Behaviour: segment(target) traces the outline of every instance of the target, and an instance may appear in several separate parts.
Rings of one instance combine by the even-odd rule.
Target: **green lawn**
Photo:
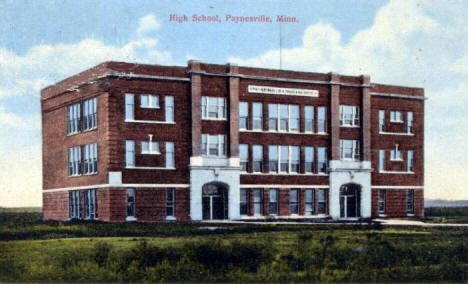
[[[377,225],[275,225],[269,224],[263,225],[243,224],[239,225],[203,224],[128,224],[41,222],[37,220],[38,214],[0,214],[0,282],[18,281],[23,282],[132,282],[136,281],[153,282],[165,281],[262,282],[354,282],[434,281],[466,281],[468,277],[468,228],[445,228],[381,227]]]

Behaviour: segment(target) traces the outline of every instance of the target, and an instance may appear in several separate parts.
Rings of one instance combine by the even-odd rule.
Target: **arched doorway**
[[[228,185],[220,182],[211,182],[203,185],[202,190],[202,216],[203,220],[220,220],[227,219],[228,215]]]
[[[360,217],[360,204],[361,186],[357,184],[353,183],[348,183],[350,184],[345,184],[341,186],[340,191],[340,218],[353,218]]]

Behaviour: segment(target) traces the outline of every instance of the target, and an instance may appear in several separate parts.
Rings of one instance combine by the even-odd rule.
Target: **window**
[[[359,142],[356,140],[349,140],[344,139],[340,140],[340,159],[343,160],[359,160]]]
[[[156,95],[145,94],[141,94],[140,97],[140,107],[143,108],[159,108],[159,97]]]
[[[263,122],[263,114],[262,103],[252,103],[252,129],[255,130],[262,130]]]
[[[263,190],[261,189],[254,189],[253,192],[253,205],[254,215],[262,215],[263,213]]]
[[[128,188],[126,191],[126,210],[127,220],[134,219],[135,217],[135,189],[133,188]]]
[[[134,167],[135,165],[135,144],[133,140],[126,140],[125,147],[126,151],[125,160],[126,167]]]
[[[97,150],[97,144],[95,143],[91,143],[93,144],[88,144],[83,147],[84,149],[84,163],[83,174],[92,174],[97,172],[98,161]]]
[[[413,152],[412,150],[408,150],[407,153],[407,171],[410,172],[414,172],[413,159],[414,161]]]
[[[240,102],[239,105],[239,129],[248,129],[248,103],[244,102]]]
[[[268,107],[268,129],[271,131],[277,131],[278,129],[278,105],[274,104],[269,104]]]
[[[314,148],[312,147],[304,147],[304,154],[305,158],[304,171],[306,173],[313,173],[314,171]]]
[[[80,218],[80,191],[69,191],[69,218],[72,219],[76,219]]]
[[[159,143],[155,141],[152,141],[152,136],[154,136],[150,134],[149,136],[149,140],[147,141],[141,141],[141,154],[160,154],[159,147]]]
[[[383,172],[385,169],[385,150],[379,150],[379,155],[378,170],[379,172]]]
[[[299,106],[297,105],[290,105],[289,108],[290,112],[290,116],[289,121],[290,129],[288,130],[295,132],[299,131]]]
[[[326,133],[326,108],[324,107],[317,107],[317,126],[316,128],[318,133]]]
[[[289,127],[289,116],[288,105],[279,105],[280,120],[279,129],[281,131],[288,131]]]
[[[280,168],[280,172],[288,172],[289,168],[289,147],[287,146],[279,146],[280,150],[280,156],[279,160]]]
[[[402,121],[401,112],[399,111],[390,111],[390,122],[397,122],[399,123],[404,121]]]
[[[225,119],[226,117],[226,113],[225,98],[221,97],[211,97],[203,96],[201,99],[201,115],[203,119]]]
[[[168,122],[174,122],[174,97],[172,96],[166,96],[165,99],[165,121]]]
[[[76,147],[68,148],[68,176],[76,176],[80,175],[81,171],[81,147],[79,146],[74,146]]]
[[[92,99],[85,100],[83,103],[83,130],[87,130],[92,129],[97,127],[97,98],[90,98]]]
[[[85,210],[84,211],[84,218],[86,219],[93,220],[97,218],[96,209],[96,191],[95,189],[85,190],[84,206]]]
[[[175,202],[175,190],[172,188],[167,188],[166,191],[166,218],[174,218],[175,216],[175,212],[174,208]]]
[[[406,192],[406,213],[409,214],[413,214],[414,212],[414,191],[411,189],[407,189]]]
[[[305,215],[312,215],[313,213],[314,195],[314,190],[312,189],[305,189],[304,195],[305,193],[304,200],[304,205]]]
[[[326,147],[318,147],[317,150],[317,172],[320,173],[326,173],[327,171],[327,167],[328,163],[327,158]]]
[[[379,110],[379,132],[384,132],[385,130],[385,110]]]
[[[398,148],[398,143],[396,146],[395,144],[395,149],[390,150],[390,160],[395,161],[400,161],[402,160],[401,156],[401,152]]]
[[[253,161],[253,172],[263,172],[263,146],[259,145],[253,145],[252,149]]]
[[[357,106],[341,105],[340,106],[340,126],[358,126],[359,124],[359,110]]]
[[[304,132],[313,132],[314,130],[314,108],[311,106],[305,106],[304,109]]]
[[[202,134],[201,139],[201,155],[216,156],[225,156],[225,136],[223,135],[216,135]]]
[[[278,213],[278,190],[276,189],[270,189],[268,190],[269,196],[268,209],[268,213],[271,215],[277,215]]]
[[[166,154],[165,152],[166,160],[166,168],[175,168],[175,164],[174,149],[174,143],[172,142],[166,142],[165,145],[166,150],[165,148]]]
[[[125,94],[125,120],[134,120],[134,95],[132,94]]]
[[[297,146],[290,146],[290,150],[291,162],[290,172],[295,173],[299,173],[300,159],[299,147]]]
[[[298,214],[299,207],[298,204],[299,197],[298,194],[298,189],[290,189],[289,192],[289,214]]]
[[[240,163],[240,167],[241,171],[246,172],[247,172],[248,168],[248,145],[244,144],[239,144],[239,151]]]
[[[284,132],[292,131],[294,132],[299,131],[299,106],[295,105],[289,105],[283,104],[279,105],[275,104],[268,104],[268,119],[269,117],[268,123],[269,127],[267,128],[271,131],[286,131]]]
[[[325,214],[326,210],[326,203],[325,194],[325,190],[321,189],[318,190],[317,207],[317,213],[320,214]]]
[[[248,215],[248,190],[246,189],[240,189],[240,215]]]
[[[276,145],[271,145],[268,147],[269,153],[268,151],[269,157],[268,169],[269,167],[269,172],[278,172],[278,146]]]
[[[67,107],[67,134],[71,134],[76,133],[80,131],[81,111],[81,107],[80,103],[78,103]]]
[[[379,190],[378,191],[378,213],[380,214],[384,214],[385,212],[385,190],[381,189]]]
[[[408,112],[407,115],[407,133],[413,133],[413,112]]]

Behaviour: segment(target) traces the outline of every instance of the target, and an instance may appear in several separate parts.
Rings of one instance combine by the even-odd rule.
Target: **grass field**
[[[468,207],[429,207],[425,209],[425,213],[428,222],[439,223],[463,223],[468,224]]]
[[[2,213],[0,217],[0,282],[18,281],[23,282],[116,282],[200,281],[223,282],[231,281],[244,282],[309,282],[428,281],[466,281],[468,277],[468,228],[383,228],[377,225],[362,226],[352,225],[280,225],[162,224],[127,224],[40,222],[38,213]]]

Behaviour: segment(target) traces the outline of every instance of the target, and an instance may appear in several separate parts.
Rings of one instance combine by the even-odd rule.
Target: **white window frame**
[[[247,130],[249,127],[249,106],[248,102],[239,102],[239,130]],[[242,121],[245,120],[245,127],[241,126],[241,121]],[[244,110],[245,107],[245,115],[240,113],[242,112],[240,111]]]
[[[96,189],[90,189],[84,191],[84,219],[89,220],[93,220],[97,219],[97,207],[96,209],[97,202]]]
[[[379,128],[378,127],[379,132],[384,132],[385,130],[385,110],[379,110],[378,115],[378,126]]]
[[[409,134],[414,133],[414,121],[413,112],[407,112],[407,133]]]
[[[83,116],[82,131],[88,131],[97,128],[97,97],[94,97],[83,101]]]
[[[126,167],[135,167],[135,141],[133,140],[126,140],[125,143],[125,163]]]
[[[158,109],[160,108],[159,101],[159,96],[154,94],[140,94],[140,108],[151,109]],[[144,105],[143,102],[143,98],[146,97],[146,102],[147,100],[148,105]]]
[[[304,133],[314,133],[314,120],[315,122],[314,115],[314,107],[309,105],[305,106],[304,107]],[[307,127],[309,121],[309,125],[311,125],[311,130],[308,130]],[[308,119],[308,113],[312,115]]]
[[[299,105],[293,104],[268,104],[268,132],[277,132],[288,133],[286,132],[294,133],[298,133],[300,129],[300,109]],[[276,119],[276,129],[274,130],[270,129],[270,120]],[[291,108],[297,108],[297,118],[293,118],[291,114]],[[297,129],[293,129],[291,127],[293,119],[297,119]],[[287,108],[287,117],[282,117],[281,113],[282,108]],[[286,129],[281,128],[281,120],[286,120],[287,124]],[[274,113],[277,116],[275,117],[270,116],[271,112],[270,113],[271,108],[274,108]]]
[[[97,143],[90,143],[92,144],[87,144],[83,146],[83,174],[85,175],[96,174],[98,171],[98,150]]]
[[[159,155],[160,153],[159,144],[157,141],[153,141],[153,135],[151,134],[148,135],[148,140],[146,140],[140,141],[141,150],[141,154],[148,155]]]
[[[135,207],[136,201],[136,195],[135,188],[127,188],[126,191],[126,221],[135,221],[136,219],[136,205]],[[131,205],[131,210],[133,213],[134,214],[129,214],[129,208]],[[132,201],[128,198],[133,198],[133,200]]]
[[[378,153],[379,153],[378,160],[378,171],[380,172],[384,172],[385,170],[385,155],[386,151],[382,149],[380,149]]]
[[[340,158],[341,160],[345,160],[358,161],[360,157],[359,152],[359,141],[357,140],[344,139],[340,139]],[[351,152],[349,153],[347,152],[350,148]],[[347,157],[347,154],[350,154],[350,157]]]
[[[401,151],[398,147],[398,144],[396,144],[394,149],[391,149],[390,152],[390,160],[393,161],[402,161]]]
[[[69,209],[69,219],[79,219],[80,217],[80,203],[81,205],[80,198],[80,191],[78,190],[72,190],[74,191],[69,191],[69,205],[68,203]]]
[[[81,131],[81,105],[80,103],[77,103],[67,106],[67,135],[70,135],[78,133]]]
[[[239,144],[239,156],[241,168],[241,172],[247,172],[248,170],[249,153],[249,149],[247,144]],[[243,165],[245,165],[245,169],[244,170]],[[244,154],[246,155],[243,155]]]
[[[377,191],[378,197],[378,205],[377,203],[378,214],[381,216],[385,214],[385,205],[386,193],[384,189],[380,189]]]
[[[82,171],[81,169],[82,165],[82,161],[81,148],[80,146],[76,146],[68,148],[68,175],[69,177],[80,176]]]
[[[175,109],[174,104],[174,97],[172,96],[165,96],[165,121],[168,122],[174,122],[174,113]]]
[[[175,207],[176,202],[176,198],[175,194],[176,192],[174,188],[166,188],[166,197],[165,214],[166,220],[175,220],[176,212],[175,213],[176,205]],[[171,208],[172,212],[172,214],[168,214],[168,209]],[[169,198],[169,193],[171,193],[172,197],[172,199]]]
[[[215,157],[226,157],[225,144],[226,138],[225,140],[225,135],[220,134],[220,135],[201,134],[201,141],[200,147],[203,148],[204,144],[206,148],[201,150],[201,154],[202,156]],[[209,151],[210,147],[210,137],[214,137],[215,135],[217,138],[217,142],[218,154],[216,155],[212,154],[211,155]],[[203,143],[203,139],[206,139],[206,143]]]
[[[167,168],[174,169],[175,167],[175,147],[174,142],[165,142],[165,167]]]
[[[357,106],[349,105],[340,105],[340,126],[343,126],[358,127],[360,122],[359,121],[359,109]],[[350,119],[350,122],[346,121]],[[351,116],[350,117],[350,118],[347,117]]]
[[[390,122],[395,123],[403,123],[402,116],[402,112],[400,111],[395,110],[391,110],[390,113]]]
[[[271,173],[275,173],[286,174],[286,173],[293,174],[298,174],[300,170],[301,157],[300,156],[300,150],[299,146],[289,145],[269,145],[268,165],[269,165],[268,171]],[[277,158],[278,156],[277,165],[277,171],[272,171],[270,165],[270,161],[272,161],[270,158],[270,147],[275,148],[276,148]],[[292,171],[292,164],[293,164],[292,160],[292,156],[293,148],[297,148],[298,156],[298,170],[296,171]],[[281,166],[284,161],[287,161],[287,167],[286,171],[282,170]],[[283,149],[285,148],[287,149],[287,153],[282,153],[282,149]]]
[[[412,150],[407,150],[407,172],[414,172],[414,151]]]
[[[261,145],[253,145],[252,148],[252,172],[256,173],[260,173],[263,172],[264,168],[263,157],[263,146]],[[259,163],[260,161],[260,171],[256,171],[255,166],[256,163]],[[257,158],[259,154],[260,158],[258,160]]]
[[[135,119],[134,102],[134,94],[128,93],[126,93],[125,96],[125,121],[131,121]]]
[[[317,133],[323,134],[327,133],[327,108],[324,106],[318,106],[316,107],[317,111],[317,118],[315,128]],[[323,110],[323,119],[321,119],[319,115],[320,115]],[[323,126],[323,131],[321,131],[319,125],[322,126]]]
[[[201,99],[200,110],[201,108],[201,115],[202,119],[207,120],[226,120],[227,113],[226,110],[226,101],[225,97],[202,96]],[[210,116],[210,106],[214,106],[215,106],[217,110],[216,115],[215,117]],[[217,103],[213,105],[212,104],[213,102]]]
[[[263,128],[263,104],[258,102],[253,102],[252,105],[252,130],[262,130]],[[261,127],[256,127],[256,121],[260,121],[259,126]],[[259,106],[259,108],[257,109],[256,108]],[[260,111],[256,111],[256,110],[258,110]]]

